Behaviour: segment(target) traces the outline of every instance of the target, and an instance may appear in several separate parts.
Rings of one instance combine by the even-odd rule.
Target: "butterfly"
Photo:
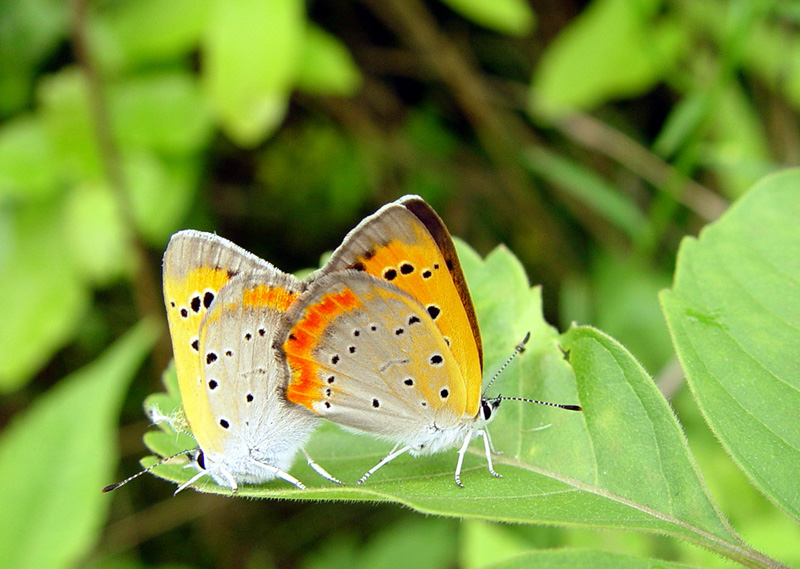
[[[197,474],[179,487],[176,493],[205,475],[236,493],[241,483],[256,484],[280,478],[301,489],[306,488],[298,479],[288,473],[297,451],[302,449],[318,422],[318,418],[304,408],[287,403],[283,397],[285,372],[273,349],[274,335],[281,317],[307,285],[228,241],[212,234],[188,230],[176,233],[169,242],[163,261],[163,290],[179,388],[184,412],[197,448],[188,453],[191,465],[198,470]],[[328,480],[340,483],[317,464],[306,454],[310,466]]]
[[[482,343],[475,311],[452,239],[438,214],[419,196],[407,196],[383,207],[351,231],[307,290],[287,311],[277,335],[276,350],[289,373],[285,399],[335,423],[395,442],[395,449],[360,478],[359,484],[384,465],[407,452],[413,455],[433,454],[459,445],[455,482],[463,487],[460,476],[465,453],[472,438],[483,437],[489,473],[499,477],[492,465],[492,445],[486,428],[504,397],[487,399],[481,392],[483,369]],[[580,407],[549,404],[573,410]]]

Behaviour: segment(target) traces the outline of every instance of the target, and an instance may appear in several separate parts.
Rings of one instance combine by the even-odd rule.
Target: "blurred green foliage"
[[[796,289],[800,234],[788,222],[797,211],[797,173],[763,181],[752,199],[749,191],[762,176],[800,162],[799,9],[790,0],[592,0],[581,2],[450,0],[240,0],[11,0],[0,4],[0,421],[0,480],[26,516],[2,507],[2,557],[20,567],[389,567],[576,566],[671,566],[731,567],[735,564],[674,538],[612,530],[501,525],[422,516],[390,505],[237,500],[186,492],[173,499],[169,485],[147,476],[109,496],[96,496],[117,457],[110,441],[118,438],[124,475],[137,470],[146,425],[140,403],[156,390],[170,356],[159,289],[160,256],[171,232],[188,227],[216,231],[290,272],[313,266],[366,214],[405,193],[419,193],[440,212],[451,230],[484,255],[502,241],[524,265],[532,283],[541,283],[545,318],[566,332],[571,322],[597,326],[632,352],[672,402],[712,497],[746,543],[791,566],[800,567],[797,486],[784,486],[796,463]],[[123,405],[120,431],[115,420],[124,388],[148,348],[153,321],[163,332]],[[742,206],[699,240],[679,247],[682,237],[696,234],[740,198]],[[542,435],[552,445],[575,443],[566,430]],[[721,339],[697,328],[722,319]],[[693,389],[685,389],[678,355]]]

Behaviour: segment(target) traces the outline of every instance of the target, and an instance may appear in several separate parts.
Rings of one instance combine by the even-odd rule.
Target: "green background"
[[[18,0],[0,4],[0,551],[1,565],[35,568],[390,567],[800,567],[800,230],[800,118],[800,12],[794,2],[774,0],[594,0],[582,2],[503,0],[238,0]],[[149,425],[141,405],[177,406],[171,356],[160,290],[160,259],[170,234],[184,227],[216,232],[289,272],[313,269],[362,217],[406,193],[420,194],[439,212],[455,237],[483,332],[487,377],[495,371],[527,330],[533,333],[527,352],[504,372],[493,391],[584,406],[583,414],[505,402],[492,428],[502,480],[489,477],[477,443],[467,457],[462,491],[451,482],[456,453],[399,458],[360,487],[330,488],[300,463],[291,471],[312,487],[302,493],[279,481],[243,490],[237,499],[208,482],[173,497],[174,484],[147,475],[105,496],[99,488],[138,471],[150,454],[179,451],[187,441]],[[386,444],[325,425],[312,437],[309,452],[336,476],[352,482],[389,450]],[[161,478],[186,481],[189,473],[172,464],[156,470]]]

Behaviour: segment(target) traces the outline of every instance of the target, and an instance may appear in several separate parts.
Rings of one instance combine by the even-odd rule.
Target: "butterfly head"
[[[498,396],[490,399],[483,398],[481,401],[479,419],[483,424],[487,424],[493,420],[496,412],[502,400],[502,396]]]

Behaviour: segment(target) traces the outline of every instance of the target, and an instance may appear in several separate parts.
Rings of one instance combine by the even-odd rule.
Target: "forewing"
[[[199,422],[208,416],[206,393],[195,388],[201,376],[199,334],[201,322],[222,288],[235,276],[242,272],[257,271],[275,271],[273,266],[227,240],[210,233],[187,230],[173,235],[164,254],[163,265],[163,291],[179,386],[185,412],[193,432]]]
[[[425,201],[416,196],[407,196],[386,206],[367,218],[348,234],[341,246],[335,251],[320,274],[326,274],[345,269],[361,271],[384,280],[408,293],[426,309],[452,351],[469,386],[468,407],[475,414],[479,403],[482,374],[482,343],[473,305],[451,237],[439,216]]]

